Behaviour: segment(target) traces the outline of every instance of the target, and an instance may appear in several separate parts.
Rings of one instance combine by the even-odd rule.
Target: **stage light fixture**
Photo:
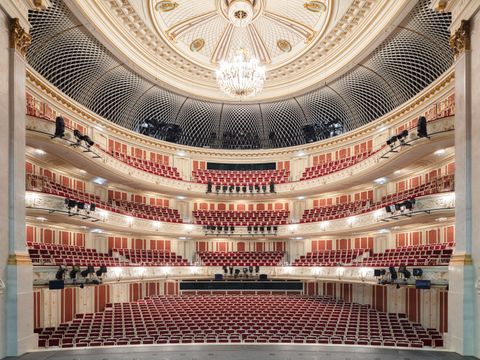
[[[405,129],[397,135],[397,138],[403,146],[408,145],[406,142],[407,137],[409,133],[408,130]]]
[[[101,277],[103,274],[107,273],[107,267],[105,266],[101,266],[96,272],[97,277]]]
[[[62,265],[60,265],[56,273],[55,279],[56,278],[58,280],[63,280],[65,275],[66,267]]]
[[[52,139],[58,137],[63,138],[65,135],[65,125],[64,120],[62,116],[57,116],[55,120],[55,132],[53,137],[52,138]]]
[[[413,271],[413,276],[416,277],[421,277],[423,274],[423,270],[420,268],[414,268]]]
[[[80,268],[78,266],[74,265],[72,268],[72,269],[69,274],[69,275],[72,280],[76,280],[77,275],[80,271]]]
[[[389,267],[389,271],[391,276],[391,280],[393,281],[397,279],[398,277],[398,275],[395,268],[393,267]]]

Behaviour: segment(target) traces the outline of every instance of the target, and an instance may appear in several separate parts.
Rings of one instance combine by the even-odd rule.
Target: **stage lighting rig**
[[[63,280],[65,276],[66,268],[64,265],[60,265],[56,273],[56,274],[55,278],[58,280]]]

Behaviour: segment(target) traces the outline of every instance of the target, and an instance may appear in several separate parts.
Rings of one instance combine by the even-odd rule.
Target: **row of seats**
[[[290,212],[286,210],[246,211],[235,211],[213,210],[194,210],[193,214],[196,224],[211,226],[256,226],[279,225],[287,225]]]
[[[218,185],[223,186],[241,186],[268,185],[272,183],[279,184],[289,182],[289,171],[284,169],[280,170],[258,170],[244,171],[210,170],[197,169],[192,172],[192,180],[197,183],[206,184],[210,183],[214,186]]]
[[[443,244],[432,244],[413,246],[400,247],[392,249],[388,249],[381,253],[374,254],[368,257],[353,262],[351,266],[377,267],[416,266],[444,266],[448,265],[453,252],[454,243],[445,243]]]
[[[278,266],[283,262],[284,252],[277,251],[269,252],[264,252],[199,252],[197,253],[201,261],[204,266]]]
[[[70,188],[64,185],[52,181],[44,176],[29,174],[27,177],[27,191],[36,191],[59,196],[69,199],[88,204],[95,204],[97,208],[124,215],[133,216],[146,219],[164,222],[171,222],[182,223],[180,215],[176,209],[140,204],[125,201],[111,200],[107,202],[100,200],[100,197],[86,192]]]
[[[112,151],[111,155],[117,159],[131,166],[150,173],[160,176],[174,179],[178,180],[182,180],[181,176],[177,169],[177,168],[162,164],[163,163],[155,162],[150,160],[138,158],[133,156],[127,155],[117,151]]]
[[[123,257],[129,261],[131,266],[188,266],[189,264],[187,259],[183,259],[181,255],[176,255],[175,252],[171,252],[159,250],[131,249],[112,249],[112,253],[121,257]]]
[[[346,302],[326,297],[231,295],[197,295],[193,296],[157,296],[134,302],[109,305],[104,311],[92,314],[78,314],[73,321],[61,324],[57,327],[34,330],[39,334],[39,347],[59,346],[64,348],[112,345],[121,345],[195,343],[305,343],[366,345],[420,348],[424,346],[444,346],[441,334],[436,329],[426,329],[420,324],[409,321],[404,314],[379,312],[367,305]]]
[[[388,205],[397,204],[406,200],[428,195],[454,190],[454,175],[446,175],[446,176],[435,178],[428,182],[413,188],[384,196],[380,201],[375,202],[368,200],[364,200],[340,204],[326,206],[312,209],[306,209],[302,215],[301,223],[324,221],[342,218],[361,214],[383,208]]]
[[[71,266],[96,266],[94,267],[105,266],[109,267],[116,266],[129,266],[128,261],[123,261],[112,257],[106,253],[100,253],[95,249],[87,248],[78,246],[74,246],[59,244],[48,244],[27,242],[27,246],[30,257],[34,265],[53,265],[58,266],[62,265]]]
[[[58,266],[62,265],[71,266],[105,266],[110,267],[114,266],[118,267],[131,266],[189,266],[188,260],[181,257],[173,252],[154,250],[112,249],[111,254],[105,253],[99,253],[96,249],[60,244],[47,244],[43,243],[27,242],[27,246],[31,260],[34,265],[53,265]]]
[[[109,205],[115,208],[121,209],[125,212],[133,216],[146,219],[159,221],[166,222],[175,222],[179,223],[183,222],[178,211],[178,210],[165,207],[161,207],[147,204],[139,203],[132,202],[123,200],[109,200]]]
[[[368,151],[353,156],[347,157],[341,159],[324,162],[314,166],[306,168],[302,174],[300,180],[306,180],[323,176],[325,176],[331,173],[339,171],[354,165],[366,159],[376,153],[376,151]]]
[[[301,256],[294,261],[292,265],[295,266],[343,266],[351,263],[360,256],[362,256],[370,251],[367,249],[343,249],[339,250],[330,250],[310,252],[303,256]]]
[[[454,248],[454,243],[444,243],[439,244],[413,245],[391,249],[387,249],[381,253],[370,254],[370,249],[352,249],[326,250],[310,252],[294,260],[292,266],[343,266],[366,267],[377,267],[420,266],[437,266],[448,265]]]

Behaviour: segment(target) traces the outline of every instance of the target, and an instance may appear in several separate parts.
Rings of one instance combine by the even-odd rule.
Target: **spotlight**
[[[393,211],[392,212],[392,207],[390,205],[386,205],[385,208],[386,213],[392,213]]]
[[[414,268],[413,271],[413,276],[416,277],[421,277],[423,274],[423,270],[420,268]]]
[[[235,273],[234,277],[237,278],[238,277],[240,273],[240,269],[235,269],[234,273]]]
[[[89,148],[94,145],[94,143],[92,139],[87,135],[83,135],[83,140],[86,144],[87,148]]]
[[[64,279],[64,275],[66,270],[66,267],[62,265],[60,265],[57,272],[56,271],[56,276],[55,276],[57,280],[62,280]]]
[[[391,276],[391,279],[392,281],[397,279],[398,277],[397,273],[394,267],[389,267],[389,271]]]
[[[76,280],[77,274],[80,272],[80,268],[78,266],[74,265],[72,269],[69,274],[69,275],[72,280]]]
[[[417,136],[421,138],[422,137],[429,138],[427,128],[427,120],[425,116],[420,116],[418,120],[417,127]]]
[[[392,150],[394,148],[395,144],[395,143],[397,140],[397,136],[395,135],[393,136],[386,141],[386,144],[390,146]]]
[[[396,285],[396,289],[400,289],[400,284],[397,283]]]
[[[104,273],[107,273],[107,269],[106,266],[101,266],[96,272],[97,277],[101,277]]]
[[[397,135],[397,139],[400,141],[401,145],[405,146],[410,145],[406,143],[406,139],[409,133],[408,130],[405,129]]]
[[[89,206],[89,212],[95,212],[96,208],[96,204],[95,203],[91,203]]]
[[[247,275],[248,271],[248,268],[246,267],[244,267],[243,270],[244,277],[248,278],[248,273]]]
[[[256,267],[255,265],[255,271],[256,275],[258,275],[260,268],[261,267],[257,265]]]
[[[57,116],[55,120],[56,127],[55,128],[55,133],[52,139],[58,137],[63,138],[65,135],[65,125],[64,120],[62,116]]]
[[[270,192],[271,193],[275,193],[275,184],[272,180],[269,185],[270,189],[269,188]]]
[[[225,275],[227,275],[228,271],[228,267],[225,265],[224,264],[222,268]]]
[[[85,278],[88,277],[89,274],[91,274],[95,273],[94,267],[92,266],[88,266],[86,270],[81,271],[81,276]]]
[[[77,210],[84,210],[85,208],[85,203],[83,202],[77,202]]]
[[[210,181],[208,181],[207,186],[207,193],[211,193],[212,191],[212,182]]]
[[[77,129],[75,129],[73,133],[77,141],[75,145],[74,143],[73,146],[79,146],[82,140],[83,140],[83,136],[79,130]]]

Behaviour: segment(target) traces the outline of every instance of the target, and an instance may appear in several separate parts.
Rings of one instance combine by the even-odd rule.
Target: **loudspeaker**
[[[420,116],[418,120],[417,127],[417,136],[420,137],[428,137],[427,126],[427,120],[425,116]]]
[[[379,277],[385,275],[385,269],[374,269],[374,275],[375,277]]]
[[[54,137],[58,137],[63,138],[65,134],[65,125],[63,117],[59,116],[55,118],[55,125],[56,125]]]
[[[207,186],[207,193],[211,193],[212,191],[212,182],[210,181],[208,181]]]
[[[275,184],[276,183],[272,182],[269,184],[270,188],[270,193],[274,193],[275,191]]]
[[[65,285],[65,284],[64,280],[52,280],[50,281],[49,282],[49,289],[52,290],[60,290],[64,289]]]
[[[95,203],[91,203],[90,206],[90,212],[94,212],[96,209],[96,205]]]
[[[259,276],[259,280],[262,281],[267,281],[268,279],[268,275],[266,274],[260,274]]]
[[[223,274],[215,274],[214,280],[217,281],[222,281],[223,279]]]
[[[430,289],[431,287],[431,281],[429,280],[416,280],[415,285],[417,290],[418,289]]]

